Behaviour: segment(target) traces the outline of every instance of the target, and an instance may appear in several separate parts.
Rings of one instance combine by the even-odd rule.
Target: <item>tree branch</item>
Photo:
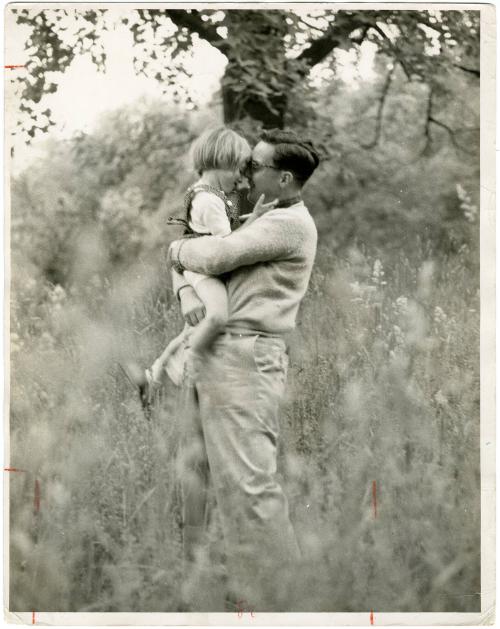
[[[186,28],[189,32],[198,34],[201,38],[206,40],[224,54],[228,49],[228,45],[225,39],[220,36],[217,31],[217,27],[207,21],[203,21],[199,11],[175,10],[167,9],[165,13],[178,28]]]
[[[447,131],[450,137],[452,143],[455,148],[469,155],[474,155],[474,152],[468,150],[459,143],[457,142],[456,137],[456,130],[451,129],[449,126],[442,122],[437,120],[431,116],[429,119],[429,122],[433,123]]]
[[[295,60],[305,62],[306,66],[310,68],[324,60],[326,56],[343,42],[347,40],[352,32],[360,28],[366,28],[367,24],[366,17],[358,16],[349,16],[343,20],[338,19],[330,26],[322,37],[311,41],[309,45],[299,55]]]
[[[424,147],[420,154],[421,157],[429,150],[431,142],[430,129],[430,124],[432,116],[432,98],[433,94],[432,87],[430,87],[426,111],[426,115],[424,131],[425,143]]]
[[[426,142],[424,147],[420,154],[421,157],[429,150],[432,139],[430,133],[430,125],[434,124],[445,130],[448,134],[453,145],[457,149],[469,155],[474,155],[474,152],[469,151],[458,142],[456,138],[456,130],[454,130],[445,123],[434,118],[432,114],[432,97],[433,95],[432,88],[430,88],[426,115],[426,119],[424,131]]]
[[[446,32],[439,24],[440,23],[432,22],[427,18],[425,17],[424,12],[418,11],[415,16],[415,21],[418,27],[422,25],[442,35]],[[413,13],[409,11],[408,14]]]
[[[323,35],[324,34],[324,30],[319,27],[309,23],[303,18],[298,18],[298,22],[302,24],[308,28],[322,34]]]
[[[468,68],[459,64],[453,63],[452,65],[457,68],[460,69],[465,72],[470,73],[477,77],[480,77],[480,70],[472,68]]]
[[[367,149],[372,149],[378,144],[380,137],[382,126],[383,111],[384,109],[386,98],[388,94],[395,69],[394,63],[386,75],[380,96],[378,100],[378,105],[376,119],[375,132],[373,140],[369,143],[365,145],[361,144],[362,148]]]
[[[401,66],[406,77],[410,80],[411,73],[407,67],[405,61],[402,59],[398,49],[390,39],[384,32],[377,24],[373,24],[372,27],[387,43],[394,57]]]

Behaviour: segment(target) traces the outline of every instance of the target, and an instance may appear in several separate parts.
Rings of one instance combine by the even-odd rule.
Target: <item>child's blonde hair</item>
[[[246,139],[227,127],[222,126],[214,129],[208,130],[195,140],[191,148],[191,157],[195,170],[200,174],[205,171],[213,169],[230,170],[235,170],[241,167],[247,162],[251,155],[251,149]]]

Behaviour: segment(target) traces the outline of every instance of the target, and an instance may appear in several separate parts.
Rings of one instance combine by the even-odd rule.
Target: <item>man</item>
[[[229,318],[225,333],[218,337],[210,351],[196,359],[194,390],[199,413],[191,416],[190,452],[186,457],[184,474],[185,516],[185,536],[192,547],[197,543],[204,521],[207,474],[209,468],[221,516],[231,591],[254,609],[276,611],[287,605],[286,592],[280,590],[300,553],[289,518],[286,498],[276,479],[279,404],[284,394],[287,366],[286,347],[282,335],[294,328],[300,302],[306,292],[316,252],[317,232],[313,221],[301,198],[301,189],[319,163],[318,155],[310,143],[287,131],[265,131],[253,151],[249,175],[250,185],[249,200],[254,203],[263,194],[265,203],[278,199],[275,207],[261,216],[251,215],[248,223],[226,237],[210,236],[173,242],[169,254],[173,266],[179,271],[186,269],[210,275],[230,274],[227,280]],[[191,288],[185,284],[177,288],[184,316],[194,325],[203,315],[202,308]]]

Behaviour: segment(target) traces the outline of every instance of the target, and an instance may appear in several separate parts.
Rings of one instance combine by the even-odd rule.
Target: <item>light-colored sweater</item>
[[[226,285],[229,299],[229,317],[227,327],[234,330],[251,331],[266,335],[282,334],[294,328],[300,302],[306,291],[315,258],[317,239],[317,231],[313,220],[304,204],[300,202],[286,208],[276,208],[226,236],[208,236],[174,242],[171,249],[172,259],[188,270],[215,276],[230,272]]]

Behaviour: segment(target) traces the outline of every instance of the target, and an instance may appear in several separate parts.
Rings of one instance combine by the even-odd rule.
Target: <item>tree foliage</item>
[[[222,82],[222,115],[254,140],[262,126],[281,123],[312,136],[326,157],[304,194],[320,228],[320,236],[336,251],[346,250],[355,240],[385,249],[414,246],[418,236],[444,251],[458,251],[463,244],[477,246],[477,219],[467,207],[478,208],[479,137],[478,16],[477,12],[351,11],[301,13],[289,11],[215,10],[210,11],[143,9],[118,14],[134,36],[136,72],[155,73],[165,89],[174,89],[184,106],[181,76],[194,41],[202,37],[229,59]],[[185,160],[189,142],[214,118],[212,113],[143,102],[106,114],[92,133],[76,135],[72,140],[48,143],[45,156],[12,183],[14,249],[53,282],[66,283],[74,276],[87,245],[79,248],[79,238],[99,243],[110,266],[128,263],[165,242],[164,219],[180,207],[183,190],[193,179]],[[117,14],[73,8],[36,10],[16,9],[20,23],[31,25],[29,73],[29,90],[21,100],[22,113],[35,116],[36,102],[43,109],[43,93],[57,88],[53,72],[67,68],[76,53],[88,51],[100,68],[107,59],[98,39]],[[335,49],[357,50],[367,40],[377,44],[373,79],[343,81],[336,72]],[[322,63],[319,85],[310,80],[309,69]],[[34,136],[38,122],[31,117],[27,130]]]
[[[76,277],[80,281],[97,269],[105,274],[114,266],[133,262],[139,255],[158,248],[165,240],[164,220],[182,204],[182,191],[192,176],[186,168],[185,154],[197,128],[177,110],[165,108],[163,103],[142,101],[103,116],[94,131],[88,134],[81,133],[70,140],[51,140],[45,144],[43,157],[12,181],[12,241],[14,258],[38,271],[53,283],[66,284]],[[100,250],[94,264],[89,264],[87,247],[92,240]],[[89,271],[82,276],[82,268],[87,266]]]
[[[442,76],[442,84],[453,98],[434,98],[434,116],[442,125],[431,125],[426,133],[429,88],[424,84],[407,81],[401,68],[395,69],[381,109],[379,98],[386,87],[389,61],[380,56],[375,80],[346,83],[338,79],[290,99],[287,125],[308,133],[322,147],[326,157],[303,193],[318,226],[321,241],[341,255],[356,243],[383,250],[382,257],[404,248],[408,254],[424,240],[433,250],[447,253],[478,245],[477,217],[479,160],[477,94],[476,79],[458,70]],[[102,250],[100,273],[104,276],[115,267],[132,263],[149,252],[159,259],[159,248],[178,233],[166,227],[165,218],[180,211],[184,191],[196,176],[187,163],[188,143],[210,122],[209,113],[202,111],[187,115],[180,108],[168,108],[160,101],[143,101],[106,114],[91,133],[77,135],[71,140],[49,142],[41,159],[12,182],[12,234],[15,256],[21,255],[52,282],[66,284],[82,277],[82,262],[88,242],[93,240]]]
[[[376,45],[378,52],[401,68],[407,80],[427,83],[434,95],[442,90],[440,78],[444,68],[455,67],[473,76],[479,77],[479,12],[450,10],[434,11],[394,10],[321,10],[311,11],[236,9],[185,10],[177,9],[132,9],[118,18],[108,10],[15,8],[17,22],[31,29],[25,46],[30,54],[26,74],[18,78],[22,103],[21,111],[28,117],[19,125],[31,138],[39,130],[46,131],[51,123],[49,110],[38,107],[44,95],[58,90],[53,73],[64,72],[77,54],[88,54],[99,69],[105,68],[106,58],[102,43],[102,33],[115,26],[117,18],[131,30],[135,47],[134,66],[136,72],[156,78],[164,89],[180,100],[189,100],[181,78],[189,71],[185,62],[196,40],[204,40],[226,57],[227,63],[221,86],[225,122],[233,122],[247,117],[266,126],[284,126],[292,92],[307,83],[311,69],[319,64],[334,68],[335,50],[359,50],[363,42],[369,41]]]
[[[419,237],[433,243],[436,249],[447,252],[458,251],[463,244],[478,247],[477,219],[466,219],[456,188],[461,184],[472,196],[476,209],[479,201],[479,91],[476,78],[455,68],[443,70],[440,77],[441,90],[432,99],[432,120],[429,116],[430,86],[419,82],[408,82],[401,68],[393,65],[390,59],[379,57],[376,80],[370,82],[359,80],[353,85],[336,79],[321,89],[301,95],[299,102],[291,102],[289,125],[306,130],[322,148],[327,156],[306,190],[309,207],[319,210],[315,216],[324,238],[342,249],[352,240],[379,245],[386,251],[403,247],[408,251]]]

